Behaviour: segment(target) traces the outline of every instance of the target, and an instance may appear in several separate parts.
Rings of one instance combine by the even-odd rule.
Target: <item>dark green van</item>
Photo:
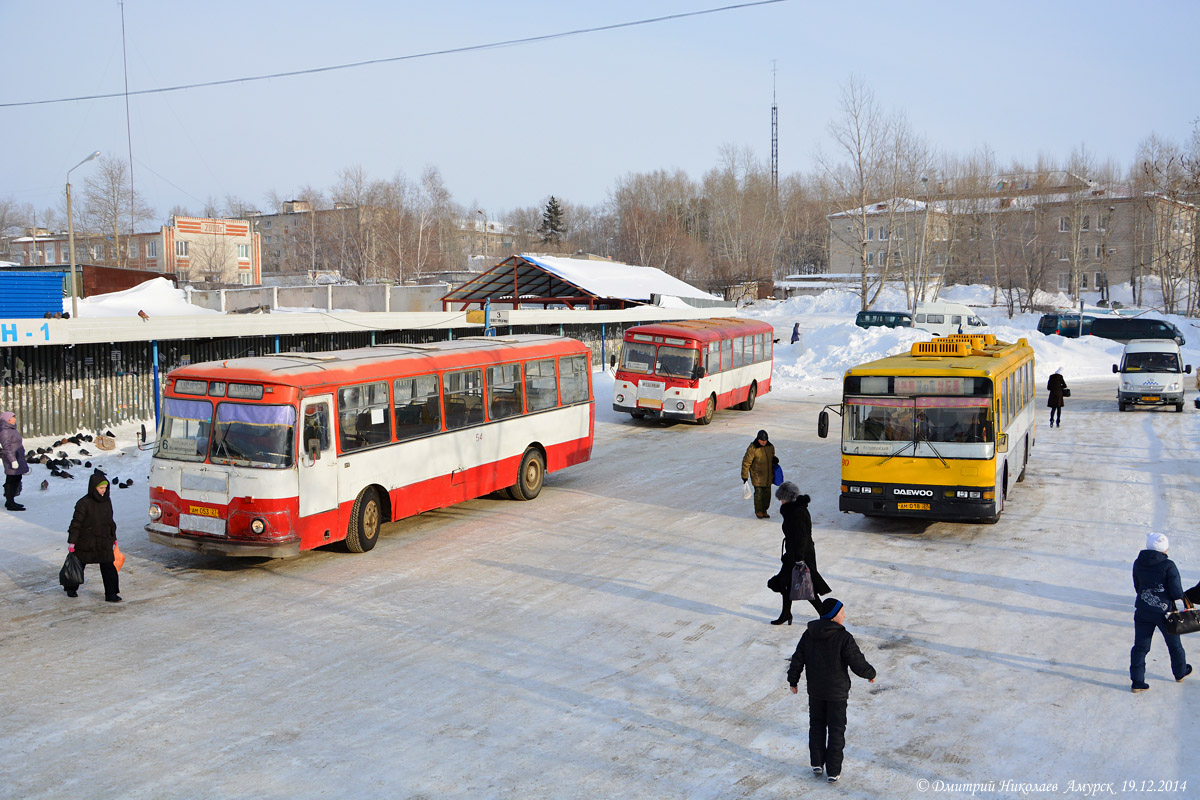
[[[1169,339],[1181,346],[1185,344],[1185,338],[1176,326],[1163,320],[1143,317],[1097,317],[1091,324],[1090,335],[1125,343],[1135,339]]]
[[[875,311],[859,311],[856,317],[855,324],[861,328],[882,327],[896,328],[901,327],[912,327],[912,315],[907,312]]]

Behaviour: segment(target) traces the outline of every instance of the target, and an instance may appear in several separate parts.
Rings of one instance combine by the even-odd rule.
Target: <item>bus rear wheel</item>
[[[516,481],[509,489],[510,496],[515,500],[525,501],[536,498],[544,485],[545,469],[545,462],[540,452],[533,447],[525,451],[520,464]]]
[[[708,403],[704,416],[698,420],[699,424],[704,425],[710,424],[715,414],[716,406],[716,399],[715,394],[711,394]]]
[[[757,387],[756,383],[752,383],[749,390],[747,398],[739,407],[743,410],[748,411],[752,410],[755,404],[757,391]]]
[[[352,510],[345,542],[348,550],[355,553],[362,553],[370,550],[377,544],[382,518],[381,507],[377,492],[372,488],[366,488],[357,497]]]

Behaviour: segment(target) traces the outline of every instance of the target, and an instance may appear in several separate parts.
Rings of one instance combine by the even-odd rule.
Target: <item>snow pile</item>
[[[164,317],[220,314],[220,312],[193,305],[187,301],[184,291],[177,288],[166,278],[154,278],[127,290],[78,299],[78,318],[131,317],[144,310],[149,316]],[[63,300],[64,312],[70,313],[72,304],[69,297]]]

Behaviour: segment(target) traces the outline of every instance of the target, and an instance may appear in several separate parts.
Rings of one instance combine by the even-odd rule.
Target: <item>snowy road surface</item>
[[[722,411],[710,427],[634,423],[609,411],[611,384],[599,379],[594,460],[554,475],[534,503],[483,499],[390,525],[374,552],[353,556],[333,547],[289,561],[221,560],[152,546],[144,532],[146,456],[109,456],[109,474],[122,467],[139,482],[116,496],[121,545],[130,558],[121,576],[124,604],[104,604],[95,566],[75,601],[56,585],[70,510],[83,482],[37,491],[40,473],[26,483],[24,515],[0,516],[3,590],[0,797],[135,798],[469,797],[474,798],[788,798],[825,792],[851,797],[967,797],[964,791],[933,791],[940,784],[996,782],[974,796],[1013,796],[999,782],[1057,783],[1057,790],[1027,795],[1082,797],[1069,783],[1113,782],[1116,796],[1141,796],[1121,783],[1187,779],[1187,790],[1155,796],[1198,796],[1200,775],[1193,749],[1200,738],[1200,678],[1176,685],[1159,638],[1148,663],[1149,693],[1131,696],[1127,669],[1132,630],[1130,566],[1149,530],[1167,531],[1187,586],[1200,579],[1200,544],[1195,525],[1199,411],[1116,413],[1111,381],[1076,383],[1060,429],[1040,425],[1026,481],[1016,488],[999,525],[983,526],[869,520],[836,512],[837,442],[816,438],[816,413],[836,395],[775,391],[750,412]],[[786,692],[784,669],[803,627],[770,627],[779,605],[764,583],[778,565],[779,517],[758,521],[740,495],[737,469],[744,449],[760,426],[771,433],[787,475],[811,495],[820,569],[847,607],[850,628],[880,675],[875,685],[854,681],[843,782],[831,789],[807,774],[806,699]],[[1200,637],[1187,638],[1192,661],[1200,667]]]

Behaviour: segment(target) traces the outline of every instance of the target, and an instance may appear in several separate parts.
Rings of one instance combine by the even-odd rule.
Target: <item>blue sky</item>
[[[1182,142],[1200,111],[1194,42],[1200,4],[1193,2],[820,2],[792,1],[538,43],[304,76],[130,98],[136,186],[163,217],[175,203],[199,212],[205,198],[233,194],[261,205],[268,190],[288,194],[307,184],[327,189],[342,168],[360,164],[370,177],[418,176],[427,164],[438,167],[456,202],[494,212],[541,203],[550,193],[582,205],[604,202],[616,179],[630,172],[681,168],[697,179],[717,162],[722,145],[749,146],[764,161],[769,155],[772,61],[777,67],[781,174],[811,171],[847,79],[858,75],[885,106],[905,113],[914,129],[943,151],[964,154],[987,143],[1001,162],[1065,157],[1082,143],[1097,157],[1129,164],[1139,142],[1152,132]],[[440,50],[719,7],[722,0],[570,2],[311,2],[127,0],[124,8],[131,90],[292,70]],[[0,0],[0,29],[6,31],[0,104],[123,90],[119,3]],[[0,108],[4,147],[0,196],[44,208],[58,204],[67,170],[94,149],[128,158],[124,100],[118,99]],[[90,164],[71,174],[79,184]]]

